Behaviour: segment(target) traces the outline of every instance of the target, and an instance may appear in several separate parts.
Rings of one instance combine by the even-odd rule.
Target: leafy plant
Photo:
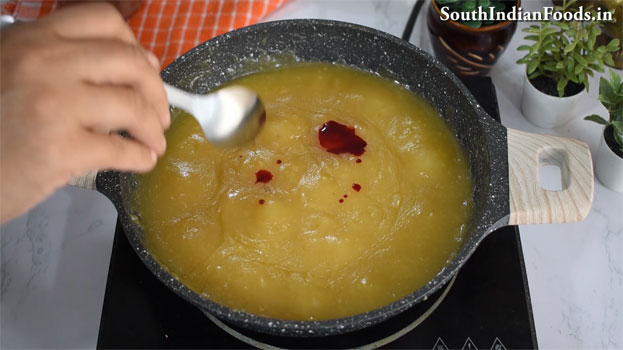
[[[524,39],[535,42],[531,45],[522,45],[517,50],[529,52],[516,62],[520,64],[527,64],[528,79],[532,79],[542,76],[549,78],[555,82],[559,96],[563,97],[565,88],[570,81],[579,84],[583,84],[588,92],[589,86],[588,76],[593,76],[595,71],[604,72],[603,63],[614,65],[611,53],[619,50],[619,39],[614,39],[607,44],[596,47],[595,43],[597,37],[601,32],[600,26],[603,21],[593,20],[589,21],[563,20],[557,21],[551,20],[542,22],[530,26],[522,31],[529,33]],[[572,6],[577,0],[563,1],[563,6],[556,6],[553,10],[563,12],[575,12]],[[598,18],[592,6],[584,7],[584,11],[591,14],[592,18]]]
[[[489,7],[494,7],[494,12],[497,13],[505,10],[505,6],[504,1],[498,0],[434,0],[440,7],[447,6],[449,7],[449,12],[470,13],[476,11],[480,8],[484,11],[488,11]],[[492,19],[484,21],[476,20],[461,20],[458,22],[474,28],[479,28],[484,25],[489,25],[495,22]]]
[[[610,80],[601,77],[599,91],[599,100],[608,111],[609,115],[609,121],[606,120],[600,116],[595,114],[585,117],[584,119],[596,122],[603,125],[607,126],[611,125],[613,129],[613,137],[620,147],[623,147],[623,83],[621,77],[614,71],[610,69]]]

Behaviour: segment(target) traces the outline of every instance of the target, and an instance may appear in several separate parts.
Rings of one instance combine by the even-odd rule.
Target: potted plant
[[[521,107],[524,116],[532,123],[543,128],[553,128],[561,126],[572,118],[575,105],[581,96],[580,92],[589,90],[589,76],[593,76],[594,71],[603,72],[604,63],[613,64],[611,53],[619,49],[619,39],[613,39],[606,45],[596,45],[597,36],[601,33],[600,21],[556,20],[552,19],[534,24],[523,30],[529,34],[524,38],[535,43],[531,45],[522,45],[517,50],[529,52],[516,63],[526,64],[525,77]],[[555,11],[563,13],[574,12],[571,7],[576,0],[565,1],[561,7],[555,7]],[[583,9],[597,18],[591,5]]]
[[[520,8],[520,0],[432,0],[429,8],[427,24],[435,56],[459,76],[479,76],[487,74],[505,50],[517,27],[517,22],[508,20],[502,21],[496,21],[487,16],[483,21],[471,19],[462,20],[475,11],[488,14],[509,13],[515,8]]]
[[[609,121],[595,114],[585,117],[584,119],[596,122],[605,126],[602,135],[597,157],[595,163],[595,172],[600,181],[607,187],[618,192],[623,192],[623,83],[621,77],[611,69],[610,74],[610,80],[603,78],[600,79],[599,98],[603,106],[607,109],[609,116]]]
[[[615,22],[610,22],[602,24],[602,29],[603,33],[597,38],[597,43],[606,43],[614,38],[618,38],[620,42],[623,38],[623,0],[594,0],[594,6],[597,7],[606,8],[609,10],[614,11],[614,16]],[[623,69],[623,48],[620,47],[618,51],[612,53],[614,64],[612,67],[619,69]]]

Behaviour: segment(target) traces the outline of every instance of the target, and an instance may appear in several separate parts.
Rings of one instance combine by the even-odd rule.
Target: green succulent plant
[[[449,12],[470,13],[476,11],[480,8],[487,12],[490,7],[494,7],[494,13],[507,10],[504,1],[496,0],[434,0],[440,7],[447,6],[449,7]],[[458,23],[464,24],[470,27],[477,28],[488,25],[493,24],[493,20],[482,21],[476,20],[461,21]]]
[[[529,52],[516,62],[520,64],[527,64],[528,79],[532,79],[542,76],[549,78],[555,82],[559,96],[564,96],[565,88],[570,81],[583,85],[588,92],[589,87],[588,77],[594,75],[594,71],[603,72],[604,62],[610,65],[614,64],[611,53],[619,50],[619,39],[613,39],[606,45],[596,46],[596,39],[601,32],[600,25],[604,22],[597,20],[586,21],[566,20],[554,21],[554,20],[540,22],[523,29],[528,35],[524,38],[535,43],[531,45],[522,45],[517,50]],[[563,1],[563,6],[555,6],[555,11],[568,12],[578,11],[572,6],[577,0]],[[592,12],[593,18],[598,18],[592,6],[584,7],[584,12]]]
[[[583,119],[593,121],[606,126],[612,126],[614,139],[619,146],[619,148],[623,147],[623,83],[620,75],[610,69],[610,79],[608,80],[602,77],[600,78],[599,91],[599,100],[609,113],[609,121],[596,114],[587,116]]]

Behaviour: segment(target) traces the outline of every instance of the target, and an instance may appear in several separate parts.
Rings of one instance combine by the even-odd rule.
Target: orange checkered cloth
[[[157,0],[146,0],[142,6],[129,19],[129,24],[142,46],[156,55],[164,67],[182,54],[201,43],[211,38],[231,30],[255,23],[260,19],[288,0],[179,0],[175,1]],[[2,15],[11,15],[17,20],[30,20],[38,18],[52,12],[57,6],[57,1],[22,1],[16,0],[3,3],[1,10]]]

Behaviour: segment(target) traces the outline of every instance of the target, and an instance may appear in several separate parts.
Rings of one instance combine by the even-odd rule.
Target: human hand
[[[106,0],[111,4],[116,7],[124,19],[128,19],[133,14],[144,4],[144,0]],[[79,3],[98,1],[102,0],[58,0],[57,4],[59,8],[70,5],[81,4]]]
[[[158,60],[139,46],[133,34],[116,9],[106,2],[66,7],[34,23],[18,24],[3,30],[0,45],[0,215],[2,223],[21,214],[62,186],[72,177],[97,169],[112,169],[143,172],[152,169],[159,155],[163,154],[166,146],[163,131],[171,124],[166,97],[160,77]],[[133,138],[123,138],[114,131],[126,130]]]

